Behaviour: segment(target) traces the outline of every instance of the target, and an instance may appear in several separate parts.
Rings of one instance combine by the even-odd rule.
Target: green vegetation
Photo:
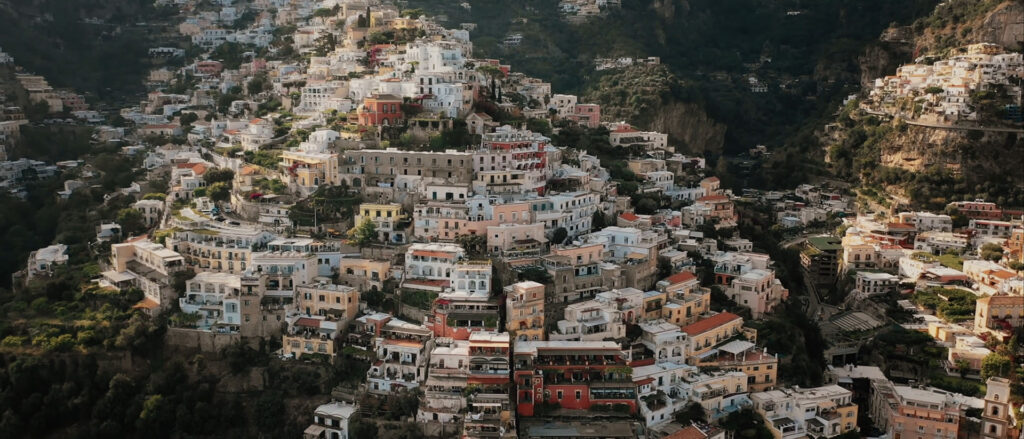
[[[494,4],[473,0],[469,11],[455,3],[432,0],[412,0],[408,6],[447,16],[449,27],[466,22],[478,24],[473,36],[475,55],[482,58],[499,58],[521,72],[550,81],[554,90],[582,95],[594,89],[596,98],[642,110],[644,118],[658,117],[658,113],[679,103],[694,103],[715,121],[724,125],[724,153],[734,156],[759,143],[782,146],[760,170],[766,183],[782,185],[798,183],[806,175],[793,169],[816,171],[807,157],[821,150],[813,131],[826,121],[839,101],[858,87],[862,71],[856,60],[890,23],[908,23],[929,13],[936,0],[847,2],[836,0],[813,2],[764,2],[753,0],[726,3],[703,0],[689,2],[644,0],[626,2],[602,16],[589,18],[581,24],[567,24],[561,19],[556,2],[532,0]],[[659,87],[657,83],[620,86],[616,79],[629,79],[614,71],[594,72],[594,57],[657,56],[667,72],[677,77],[679,86]],[[685,131],[686,124],[700,119],[692,110],[666,120],[666,131]],[[756,76],[769,87],[768,93],[752,93],[747,77]],[[504,36],[516,32],[526,35],[519,47],[503,47]],[[684,145],[699,150],[706,144]],[[786,15],[790,11],[800,11],[799,15]],[[763,178],[752,172],[751,178]]]
[[[976,295],[969,291],[955,289],[933,288],[915,292],[912,300],[918,305],[935,312],[937,316],[947,321],[955,322],[973,319],[975,310]]]
[[[437,297],[437,293],[427,291],[402,289],[401,300],[404,305],[412,306],[421,309],[430,309],[433,302]]]
[[[44,75],[54,87],[71,87],[85,94],[89,100],[125,103],[135,94],[144,92],[143,80],[152,64],[147,59],[147,48],[158,46],[154,37],[170,29],[171,18],[176,12],[173,7],[157,7],[151,2],[117,0],[103,3],[102,8],[96,3],[71,0],[44,0],[36,2],[20,2],[0,11],[0,26],[5,30],[0,37],[0,46],[13,55],[17,64],[31,71]],[[83,17],[96,18],[106,22],[101,24],[89,24]]]
[[[365,217],[362,222],[351,229],[347,232],[347,236],[350,242],[361,248],[366,246],[378,240],[378,236],[376,226],[370,217]]]

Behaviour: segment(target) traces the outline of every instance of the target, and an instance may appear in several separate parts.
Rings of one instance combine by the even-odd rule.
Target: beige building
[[[449,150],[442,152],[401,151],[396,148],[389,148],[384,150],[373,150],[367,149],[345,151],[340,166],[340,178],[344,179],[351,187],[374,187],[381,183],[394,184],[396,176],[401,175],[421,176],[451,183],[455,182],[467,184],[473,180],[472,153]]]
[[[806,389],[782,389],[750,394],[755,410],[763,416],[774,438],[779,439],[792,439],[808,437],[832,437],[857,429],[858,406],[852,402],[852,392],[837,385],[831,385]]]
[[[296,287],[297,307],[300,313],[307,315],[316,315],[343,322],[342,327],[347,326],[347,322],[355,318],[358,312],[360,294],[358,290],[348,286],[328,284],[317,284],[315,285],[304,285]]]
[[[339,283],[353,287],[361,291],[367,291],[375,288],[379,290],[383,288],[384,282],[391,278],[391,265],[389,261],[357,258],[341,258],[338,264],[338,273]]]
[[[996,295],[998,296],[987,296],[979,298],[976,303],[974,327],[975,332],[980,333],[990,332],[1002,337],[1012,336],[1014,328],[1018,328],[1024,325],[1024,296]]]
[[[545,288],[543,284],[531,281],[524,281],[505,287],[506,297],[506,318],[507,322],[506,329],[517,340],[530,341],[545,340],[546,334],[544,319],[544,306]]]

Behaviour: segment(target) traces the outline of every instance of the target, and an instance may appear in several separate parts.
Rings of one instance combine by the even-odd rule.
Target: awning
[[[703,359],[707,358],[718,353],[718,349],[712,349],[707,352],[698,355],[698,358]]]

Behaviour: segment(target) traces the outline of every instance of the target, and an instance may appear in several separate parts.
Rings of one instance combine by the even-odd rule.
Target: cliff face
[[[913,26],[916,36],[913,42],[918,55],[931,54],[941,54],[948,49],[981,42],[998,44],[1010,50],[1020,50],[1024,44],[1024,2],[1017,0],[1000,1],[996,0],[983,0],[977,1],[957,0],[944,3],[937,7],[931,16],[920,20]]]
[[[684,84],[662,65],[650,66],[636,66],[606,74],[585,95],[587,101],[601,104],[603,117],[607,120],[618,120],[629,121],[641,128],[667,133],[670,137],[670,142],[682,152],[697,154],[708,152],[716,155],[722,152],[725,138],[726,126],[712,119],[699,104],[691,102]]]
[[[991,178],[1008,178],[1016,184],[1024,184],[1024,137],[1013,133],[960,130],[946,130],[907,125],[901,129],[893,130],[881,144],[880,164],[884,166],[895,167],[918,172],[936,166],[962,170],[967,181],[982,182]]]
[[[959,170],[965,181],[973,185],[1004,183],[1024,185],[1024,135],[997,131],[940,129],[908,124],[902,121],[883,122],[887,129],[885,134],[861,143],[846,141],[843,148],[862,151],[862,158],[877,157],[877,165],[902,169],[919,173],[936,168]],[[951,49],[977,43],[988,42],[999,44],[1010,50],[1019,50],[1024,39],[1024,3],[1020,0],[1007,1],[991,0],[951,0],[936,7],[931,15],[917,21],[911,26],[887,29],[877,43],[868,46],[858,59],[863,87],[870,87],[875,79],[893,73],[899,65],[911,62],[916,55],[948,56]],[[838,138],[843,138],[854,131],[855,127],[865,127],[861,121],[847,125],[851,130],[840,130]]]

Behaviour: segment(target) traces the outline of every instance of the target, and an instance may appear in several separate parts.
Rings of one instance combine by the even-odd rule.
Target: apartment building
[[[689,347],[690,340],[687,334],[681,331],[679,326],[663,320],[644,321],[639,324],[641,331],[640,342],[652,355],[656,362],[672,362],[680,364],[685,364]]]
[[[298,360],[306,355],[316,354],[334,357],[337,352],[337,346],[335,342],[340,330],[346,327],[347,321],[334,319],[321,315],[311,315],[295,314],[286,319],[288,328],[282,337],[282,354]]]
[[[997,295],[978,297],[976,304],[974,323],[974,331],[979,334],[989,333],[1001,339],[1007,338],[1013,335],[1015,329],[1024,326],[1024,296]]]
[[[681,329],[691,339],[689,357],[689,362],[693,363],[719,345],[741,334],[743,322],[742,317],[728,312],[722,312],[682,327]]]
[[[749,396],[753,404],[753,408],[765,418],[767,426],[776,439],[798,438],[807,436],[822,437],[832,437],[857,429],[858,406],[852,402],[852,392],[837,385],[830,385],[821,387],[805,389],[793,388],[753,393]]]
[[[174,273],[186,269],[185,260],[179,253],[147,240],[136,240],[128,242],[111,245],[111,269],[103,273],[104,279],[115,285],[132,285],[142,290],[146,297],[137,306],[151,313],[157,313],[170,307],[172,302],[178,298],[171,285],[171,277]]]
[[[452,268],[450,285],[451,289],[441,293],[434,302],[425,324],[439,337],[449,337],[461,340],[468,339],[473,332],[498,330],[498,318],[500,306],[499,297],[490,295],[492,269],[490,261],[459,261]]]
[[[509,224],[505,223],[493,226],[488,226],[486,230],[487,246],[490,253],[509,259],[538,257],[545,252],[548,242],[543,225],[539,223],[521,224]]]
[[[974,234],[975,239],[987,239],[991,238],[1004,239],[1010,237],[1014,227],[1013,222],[973,219],[969,223],[968,227]]]
[[[815,285],[824,286],[833,284],[836,280],[839,264],[839,256],[843,246],[839,239],[832,237],[811,237],[806,240],[800,253],[801,265],[806,275],[810,276]]]
[[[743,340],[734,340],[717,347],[715,354],[699,359],[696,365],[700,367],[712,367],[727,371],[735,371],[744,373],[747,377],[747,386],[752,391],[762,391],[769,390],[775,387],[777,383],[778,363],[778,356],[767,353],[767,349],[760,349],[753,343]]]
[[[506,329],[516,341],[542,340],[546,339],[546,334],[544,310],[545,285],[531,281],[524,281],[505,287],[506,301]]]
[[[715,262],[715,267],[714,271],[715,279],[715,284],[728,287],[736,277],[740,276],[752,270],[759,269],[764,270],[768,269],[771,262],[770,258],[767,254],[746,252],[716,252],[710,256],[710,259]]]
[[[409,246],[405,255],[405,272],[402,287],[407,288],[435,291],[441,291],[451,286],[451,278],[456,262],[465,257],[465,252],[462,247],[454,244],[432,244],[416,243]]]
[[[729,289],[725,292],[733,301],[742,306],[748,307],[751,311],[752,318],[759,319],[771,311],[784,300],[788,297],[788,290],[782,286],[781,281],[776,278],[773,270],[755,269],[747,272],[734,279]]]
[[[683,271],[670,276],[657,283],[657,288],[661,291],[665,292],[667,301],[660,317],[678,326],[684,326],[695,322],[710,310],[710,289],[700,287],[700,282],[694,274],[687,271]]]
[[[383,289],[384,282],[391,278],[391,263],[386,260],[379,260],[359,258],[340,258],[337,266],[338,280],[339,284],[351,286],[361,291],[368,291],[375,288],[379,290]]]
[[[966,397],[939,389],[896,385],[887,380],[876,380],[871,383],[872,388],[871,413],[878,426],[894,438],[932,437],[938,439],[951,439],[959,437],[962,421],[966,421],[966,410],[970,408]]]
[[[621,276],[621,269],[615,265],[604,262],[602,256],[604,248],[603,244],[585,244],[576,246],[553,247],[548,255],[541,257],[542,264],[552,278],[549,300],[554,302],[567,303],[594,297],[598,292],[605,291],[625,285]]]
[[[241,274],[250,269],[251,265],[253,249],[263,248],[269,242],[274,239],[274,235],[266,231],[240,227],[223,227],[214,229],[176,230],[167,240],[167,247],[185,256],[185,262],[191,267],[197,270]]]
[[[855,279],[855,288],[863,294],[867,296],[886,294],[897,289],[899,284],[899,277],[891,274],[879,272],[857,272]]]
[[[382,150],[345,150],[340,168],[340,175],[352,188],[376,187],[382,184],[393,188],[397,176],[417,176],[437,182],[468,184],[473,180],[472,153],[449,150],[438,152],[404,151],[396,148],[389,148]]]
[[[379,241],[392,244],[402,244],[408,242],[408,227],[410,223],[407,215],[402,212],[402,206],[396,203],[382,204],[364,203],[359,205],[357,212],[354,219],[354,224],[358,226],[368,219],[372,221],[376,228]]]
[[[517,413],[521,416],[533,416],[537,404],[557,404],[564,409],[585,410],[597,405],[625,407],[633,414],[636,410],[636,390],[620,346],[614,342],[596,341],[555,342],[549,341],[529,341],[515,343],[513,356],[514,366],[513,378],[516,389]]]
[[[467,387],[469,360],[469,341],[442,337],[436,339],[429,358],[428,376],[421,388],[424,392],[424,397],[420,404],[416,417],[418,422],[456,422],[466,407],[466,398],[464,394]]]
[[[319,316],[342,322],[341,327],[346,327],[349,322],[357,316],[360,294],[358,290],[349,286],[321,283],[317,284],[303,285],[296,286],[296,307],[300,313],[309,316]]]
[[[433,335],[430,330],[422,326],[391,318],[386,315],[372,315],[357,323],[357,328],[363,327],[375,335],[373,345],[377,360],[367,372],[368,391],[372,393],[392,393],[404,389],[418,388],[425,380],[429,353],[433,348]]]

